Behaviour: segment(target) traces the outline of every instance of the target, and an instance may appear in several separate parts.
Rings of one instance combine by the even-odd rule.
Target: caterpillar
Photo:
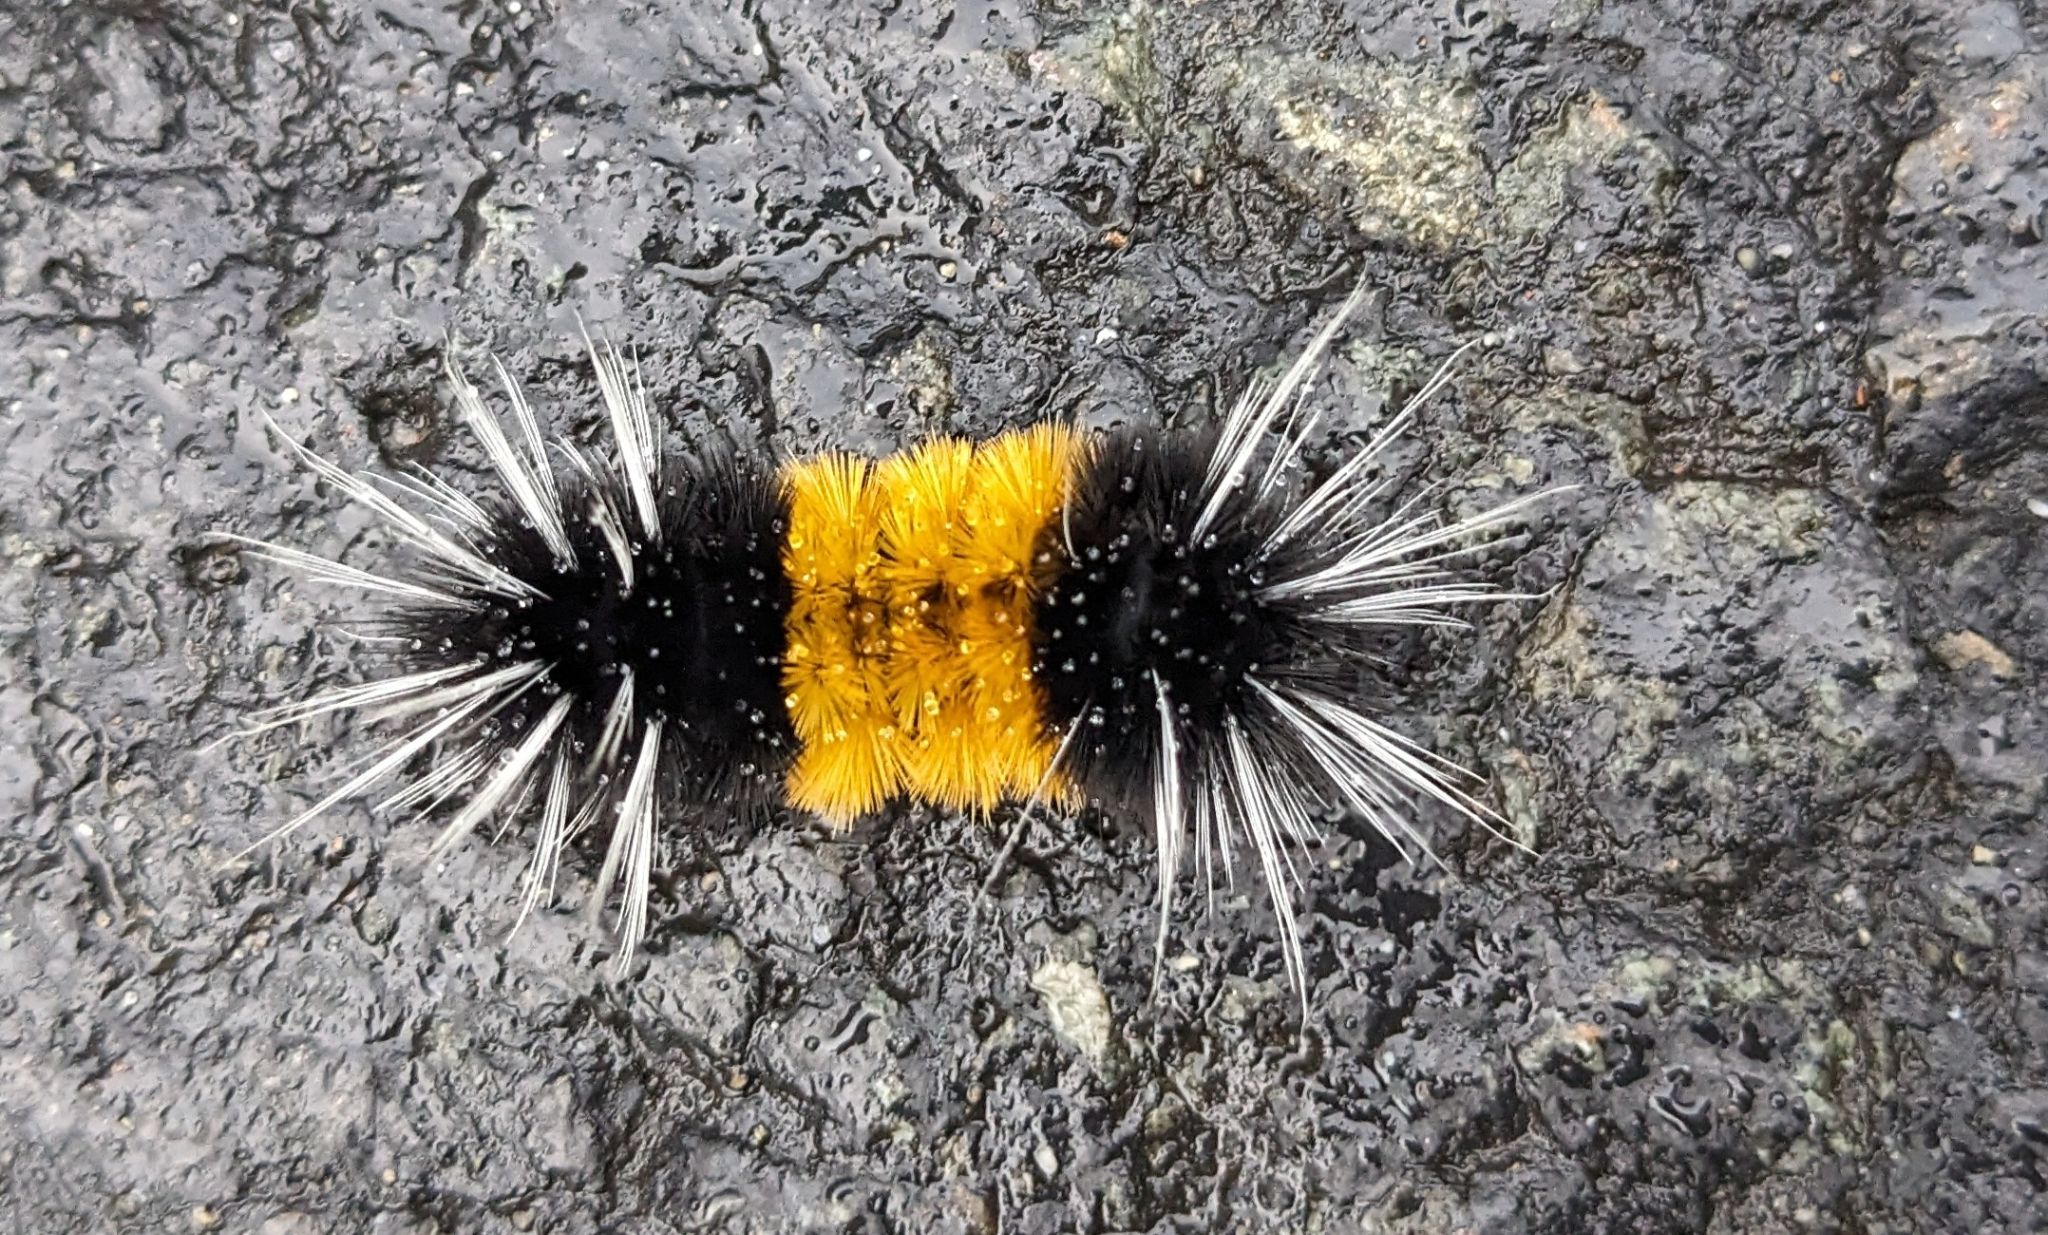
[[[716,810],[792,807],[842,827],[905,797],[985,817],[1001,806],[1091,808],[1148,824],[1157,845],[1158,956],[1163,957],[1180,881],[1193,870],[1210,886],[1248,860],[1280,923],[1285,972],[1307,1012],[1307,975],[1294,902],[1305,886],[1294,853],[1318,841],[1329,809],[1355,811],[1405,855],[1431,852],[1412,815],[1429,800],[1505,837],[1467,770],[1406,737],[1377,714],[1389,631],[1460,624],[1460,606],[1523,597],[1472,576],[1465,559],[1500,541],[1532,496],[1454,520],[1415,496],[1397,502],[1373,467],[1449,377],[1448,363],[1377,433],[1319,478],[1303,462],[1322,418],[1307,396],[1324,355],[1363,299],[1355,290],[1277,379],[1254,381],[1219,424],[1193,430],[1135,426],[1091,433],[1041,422],[976,442],[940,435],[880,461],[835,452],[778,466],[743,447],[685,457],[666,451],[635,361],[584,334],[614,441],[609,459],[542,435],[535,413],[501,362],[491,362],[509,410],[510,432],[447,349],[445,368],[457,407],[504,492],[476,500],[425,469],[365,475],[331,463],[269,425],[294,459],[375,517],[398,544],[399,563],[379,571],[238,535],[245,553],[378,598],[386,673],[256,712],[243,735],[350,711],[397,729],[362,767],[257,844],[287,836],[341,802],[393,783],[377,809],[438,816],[437,860],[488,823],[526,822],[534,834],[519,920],[550,898],[567,849],[587,833],[604,844],[593,906],[617,903],[615,969],[622,974],[645,938],[651,877],[662,823]]]

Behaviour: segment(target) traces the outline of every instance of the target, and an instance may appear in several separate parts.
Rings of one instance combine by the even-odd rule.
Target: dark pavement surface
[[[1518,0],[1018,4],[69,3],[0,0],[0,814],[0,1216],[9,1230],[333,1232],[611,1231],[2007,1232],[2048,1228],[2048,708],[2047,27],[2023,3]],[[339,724],[214,747],[251,709],[363,669],[348,598],[218,548],[220,529],[376,560],[378,536],[264,440],[257,412],[349,466],[418,459],[467,484],[478,453],[450,424],[437,369],[444,333],[503,353],[553,427],[594,435],[598,406],[573,321],[637,343],[672,431],[883,451],[941,427],[977,433],[1050,415],[1197,421],[1295,346],[1361,277],[1377,299],[1323,384],[1334,431],[1366,429],[1461,341],[1487,335],[1402,461],[1459,508],[1577,483],[1491,571],[1548,597],[1403,649],[1400,727],[1477,769],[1538,858],[1432,818],[1450,869],[1412,868],[1360,835],[1320,854],[1307,930],[1316,1014],[1299,1038],[1271,921],[1257,902],[1183,925],[1158,1000],[1149,1001],[1153,861],[1142,833],[1099,821],[1034,826],[977,935],[962,933],[1000,829],[908,809],[836,839],[789,819],[758,833],[676,821],[647,960],[615,985],[579,909],[596,864],[573,863],[562,906],[507,942],[524,852],[515,837],[427,866],[431,833],[348,808],[272,850],[229,862],[371,748],[372,735]]]

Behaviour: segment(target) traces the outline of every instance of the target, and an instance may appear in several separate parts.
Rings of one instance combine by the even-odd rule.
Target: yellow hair
[[[985,812],[1004,800],[1047,790],[1054,746],[1045,730],[1039,690],[1032,677],[1032,607],[1041,587],[1038,549],[1065,496],[1081,443],[1069,428],[1042,424],[977,445],[942,437],[874,466],[836,454],[795,465],[786,474],[791,510],[783,562],[794,591],[782,677],[787,705],[801,748],[788,782],[790,802],[841,825],[899,795],[909,794],[947,808]]]

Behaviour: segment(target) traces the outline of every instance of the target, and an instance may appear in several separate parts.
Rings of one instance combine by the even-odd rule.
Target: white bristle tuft
[[[1458,610],[1476,603],[1534,599],[1464,575],[1460,564],[1507,541],[1506,526],[1560,490],[1550,490],[1453,521],[1429,506],[1429,489],[1375,518],[1394,481],[1366,479],[1391,444],[1416,425],[1417,411],[1448,386],[1453,368],[1477,341],[1461,346],[1389,422],[1321,481],[1294,494],[1291,480],[1322,417],[1307,398],[1322,358],[1364,299],[1361,287],[1322,325],[1277,381],[1255,379],[1229,413],[1206,465],[1192,541],[1216,534],[1235,493],[1271,512],[1277,522],[1250,556],[1270,565],[1251,594],[1345,646],[1346,633],[1377,627],[1454,627],[1466,625]],[[1413,820],[1418,802],[1439,804],[1521,850],[1503,819],[1466,790],[1477,778],[1328,693],[1328,685],[1312,672],[1297,683],[1284,665],[1263,667],[1243,679],[1260,715],[1232,714],[1206,756],[1190,749],[1169,703],[1167,681],[1151,675],[1158,706],[1156,764],[1148,776],[1158,851],[1160,929],[1155,949],[1155,983],[1184,856],[1188,851],[1212,899],[1219,866],[1227,886],[1234,886],[1236,843],[1249,848],[1278,923],[1284,970],[1306,1014],[1308,973],[1294,904],[1303,887],[1289,850],[1321,840],[1315,812],[1331,800],[1356,812],[1402,855],[1438,859]],[[1310,564],[1270,578],[1271,562]],[[1311,661],[1327,653],[1310,645],[1302,653]]]
[[[637,511],[642,534],[650,544],[661,542],[661,526],[654,498],[660,482],[658,446],[637,362],[630,366],[616,347],[608,343],[601,348],[584,333],[584,343],[596,371],[619,451],[620,463]]]
[[[494,666],[488,659],[406,672],[334,689],[258,711],[233,737],[248,737],[346,712],[370,723],[405,722],[413,726],[350,770],[343,784],[235,857],[287,837],[334,807],[396,778],[414,760],[435,749],[430,765],[374,803],[378,812],[427,812],[452,803],[455,810],[428,847],[437,863],[489,821],[510,819],[539,797],[539,822],[515,928],[552,894],[566,845],[608,808],[619,812],[612,857],[598,890],[599,903],[619,883],[618,964],[629,963],[644,934],[653,850],[660,726],[648,726],[626,777],[618,776],[620,758],[633,736],[634,674],[622,669],[598,741],[586,759],[573,758],[566,736],[573,699],[560,695],[521,733],[501,735],[488,727],[528,691],[548,681],[552,666],[530,659]],[[534,410],[500,361],[490,361],[510,409],[511,436],[458,366],[451,344],[445,366],[461,419],[475,435],[503,491],[560,571],[579,565],[570,520],[587,517],[598,527],[624,592],[634,584],[634,541],[659,539],[660,446],[637,372],[613,346],[593,343],[585,336],[619,448],[615,463],[593,464],[571,444],[544,439]],[[380,594],[419,609],[481,612],[548,599],[480,548],[501,531],[500,516],[422,468],[398,476],[355,474],[299,445],[266,417],[265,428],[320,479],[372,514],[415,556],[400,574],[373,572],[271,542],[227,533],[252,556],[279,563],[318,581]],[[592,497],[592,508],[569,509],[549,456],[551,446]],[[630,503],[638,532],[630,533],[613,493]]]

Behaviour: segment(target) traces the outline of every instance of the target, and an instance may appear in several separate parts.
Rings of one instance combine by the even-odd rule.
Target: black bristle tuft
[[[1364,652],[1356,635],[1306,625],[1297,603],[1260,598],[1257,590],[1277,570],[1281,578],[1295,569],[1294,554],[1265,555],[1264,547],[1287,508],[1234,493],[1198,544],[1189,539],[1201,508],[1217,435],[1125,429],[1106,436],[1075,480],[1066,520],[1048,531],[1043,548],[1056,574],[1036,609],[1035,676],[1043,691],[1047,727],[1062,734],[1081,724],[1067,755],[1067,770],[1088,797],[1134,814],[1151,811],[1151,778],[1161,755],[1158,688],[1163,685],[1188,747],[1181,756],[1191,767],[1215,766],[1229,723],[1251,727],[1250,741],[1265,747],[1256,725],[1268,711],[1250,683],[1259,676],[1297,681],[1355,678]],[[1284,757],[1290,743],[1271,744]]]
[[[662,795],[671,805],[761,808],[771,805],[796,747],[779,684],[790,589],[779,558],[786,513],[778,480],[767,464],[732,453],[705,459],[664,461],[660,542],[634,537],[626,545],[633,567],[630,587],[597,518],[565,519],[576,564],[560,565],[540,533],[511,502],[494,511],[491,539],[479,551],[541,594],[535,599],[499,601],[480,613],[425,606],[394,615],[395,632],[409,640],[409,671],[427,670],[472,660],[501,665],[535,661],[550,666],[545,682],[512,700],[488,723],[508,745],[530,729],[559,697],[573,701],[563,731],[569,753],[585,759],[599,745],[611,702],[632,672],[632,733],[659,719],[664,731]],[[565,512],[589,510],[599,498],[590,479],[562,477]],[[603,496],[617,509],[629,499],[616,490]]]

